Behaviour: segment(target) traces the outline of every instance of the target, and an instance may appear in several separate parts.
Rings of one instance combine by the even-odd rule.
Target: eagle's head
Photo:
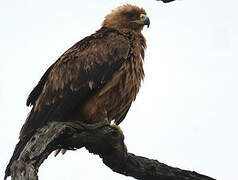
[[[148,28],[150,24],[150,21],[146,14],[145,10],[136,6],[128,4],[126,5],[120,6],[113,10],[112,11],[111,13],[106,16],[104,22],[103,20],[102,26],[105,27],[113,28],[119,30],[127,29],[139,32],[143,29],[144,25],[147,25]]]

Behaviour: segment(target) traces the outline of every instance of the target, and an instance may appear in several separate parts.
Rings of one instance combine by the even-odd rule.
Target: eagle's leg
[[[110,125],[111,121],[108,116],[108,114],[106,108],[103,108],[102,112],[103,111],[102,113],[104,118],[104,121],[109,122]]]

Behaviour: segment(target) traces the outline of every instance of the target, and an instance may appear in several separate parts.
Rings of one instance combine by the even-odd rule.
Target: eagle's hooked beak
[[[135,22],[139,24],[147,25],[147,29],[148,28],[150,24],[150,20],[147,15],[143,14],[140,14],[140,19],[132,21],[133,22]]]
[[[145,25],[147,25],[147,29],[150,25],[150,20],[148,16],[144,14],[141,14],[140,17],[141,22]]]

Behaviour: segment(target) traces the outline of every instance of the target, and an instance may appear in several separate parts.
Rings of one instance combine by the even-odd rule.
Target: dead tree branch
[[[176,0],[156,0],[158,1],[162,1],[164,3],[168,3]]]
[[[53,122],[38,130],[30,140],[20,155],[17,161],[14,162],[11,167],[11,176],[13,180],[37,180],[38,178],[37,173],[40,166],[53,150],[62,148],[71,150],[75,150],[84,147],[88,149],[92,153],[99,155],[102,159],[105,165],[106,165],[114,171],[121,174],[143,180],[214,180],[207,176],[199,174],[193,171],[181,170],[181,169],[168,166],[156,160],[154,160],[128,153],[123,141],[124,141],[124,137],[121,131],[117,128],[104,123],[95,124],[91,125],[79,123],[71,123],[69,122],[65,123]]]

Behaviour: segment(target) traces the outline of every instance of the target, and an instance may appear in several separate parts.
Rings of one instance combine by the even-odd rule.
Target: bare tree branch
[[[37,180],[38,178],[37,173],[40,166],[49,155],[53,151],[60,148],[75,150],[84,147],[88,149],[92,153],[99,155],[102,159],[104,163],[114,171],[121,174],[143,180],[213,180],[213,178],[191,171],[181,170],[181,169],[168,166],[156,160],[154,160],[128,153],[124,143],[124,137],[121,131],[116,127],[105,123],[101,123],[90,125],[89,124],[66,122],[65,123],[59,122],[53,122],[38,130],[30,140],[21,153],[17,161],[14,161],[11,167],[11,172],[12,180]]]
[[[164,3],[168,3],[176,0],[156,0],[158,1],[162,1]]]

